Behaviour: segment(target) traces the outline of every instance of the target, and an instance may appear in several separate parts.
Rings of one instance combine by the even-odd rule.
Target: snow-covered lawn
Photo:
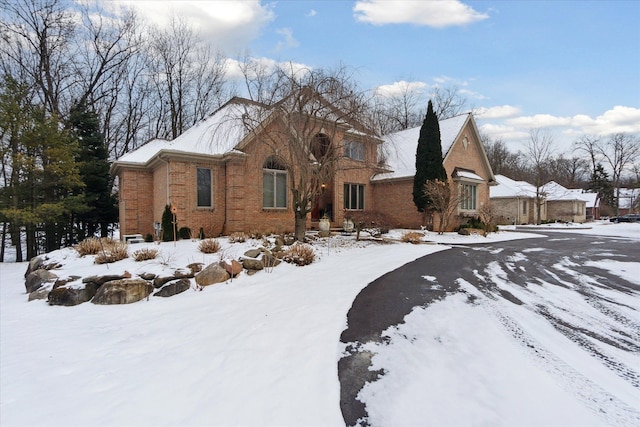
[[[7,426],[335,426],[344,425],[340,411],[337,363],[344,349],[339,341],[351,303],[361,289],[381,275],[419,257],[448,248],[447,244],[469,244],[539,236],[503,231],[488,237],[428,234],[428,239],[440,245],[384,244],[354,241],[340,236],[316,245],[317,261],[303,268],[284,263],[269,273],[264,271],[196,291],[192,290],[170,298],[155,298],[129,305],[101,306],[88,303],[73,307],[48,306],[45,301],[27,302],[23,276],[27,264],[0,263],[0,425]],[[458,399],[418,422],[427,425],[457,425],[475,412],[483,415],[477,418],[483,425],[560,424],[564,425],[607,424],[580,397],[579,391],[567,391],[544,375],[522,354],[520,343],[501,332],[500,307],[489,304],[473,308],[453,296],[407,317],[406,329],[388,332],[398,345],[378,349],[380,358],[392,360],[401,381],[375,382],[363,390],[363,398],[372,405],[371,421],[379,420],[380,425],[406,425],[417,420],[395,414],[407,413],[404,408],[384,405],[384,393],[405,393],[409,405],[435,396],[440,386],[458,390]],[[166,270],[167,266],[183,267],[192,262],[214,262],[220,256],[199,254],[195,242],[162,243],[160,257],[144,266],[130,259],[107,265],[94,265],[90,257],[80,258],[69,248],[49,255],[65,265],[55,273],[61,276]],[[640,243],[640,224],[600,224],[591,229],[591,233],[633,237]],[[405,345],[417,346],[424,354],[425,363],[411,364],[400,356]],[[222,238],[225,257],[236,258],[257,241],[230,245]],[[413,375],[421,381],[430,381],[437,386],[427,393],[409,380],[405,389],[397,387]],[[639,388],[627,387],[619,392],[630,405],[640,401]],[[464,401],[470,387],[482,387],[487,399]],[[639,293],[628,300],[640,329]],[[640,284],[640,262],[623,266],[638,272],[626,278]],[[598,371],[598,379],[610,384],[620,380]],[[523,392],[535,405],[525,405],[515,391]],[[615,272],[624,267],[611,263],[603,267]],[[424,321],[435,326],[427,332],[419,330]],[[560,405],[572,416],[557,417]],[[640,362],[640,356],[632,353],[628,362]],[[397,338],[414,334],[412,342]],[[479,342],[490,348],[478,352]],[[389,237],[399,237],[402,231],[393,231]],[[526,327],[530,319],[518,317]],[[433,346],[436,337],[442,345]],[[508,316],[522,316],[514,311]]]

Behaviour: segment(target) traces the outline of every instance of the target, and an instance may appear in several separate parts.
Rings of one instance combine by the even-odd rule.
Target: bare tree
[[[616,191],[616,199],[619,199],[620,186],[623,174],[626,170],[632,167],[634,163],[640,156],[640,140],[638,137],[624,133],[617,133],[610,136],[605,143],[600,142],[597,146],[598,153],[606,162],[612,171],[612,182]]]
[[[250,133],[260,136],[260,142],[287,171],[288,184],[295,220],[295,236],[299,241],[305,237],[307,215],[312,211],[312,203],[323,191],[323,184],[331,181],[336,172],[354,167],[362,167],[367,162],[349,162],[343,155],[342,135],[351,132],[351,137],[365,141],[374,135],[362,124],[367,113],[367,100],[364,91],[360,91],[347,67],[341,66],[335,70],[305,69],[295,70],[293,66],[268,69],[256,62],[243,67],[246,86],[253,104],[242,113],[243,126]],[[267,120],[275,125],[269,127],[269,132],[263,132],[263,127]]]
[[[62,103],[69,103],[69,93],[68,89],[72,82],[74,55],[75,51],[73,42],[76,26],[73,14],[61,0],[35,0],[14,2],[6,0],[0,0],[4,17],[0,21],[0,29],[4,39],[0,46],[4,61],[11,62],[2,68],[11,68],[26,78],[30,85],[37,89],[36,93],[48,112],[60,115],[63,110]]]
[[[548,178],[548,167],[551,156],[551,149],[553,141],[553,137],[547,132],[539,128],[530,129],[530,137],[526,149],[526,155],[531,169],[533,184],[536,188],[536,202],[537,224],[541,223],[541,208],[545,198],[544,188],[543,187]]]
[[[464,112],[473,109],[468,106],[468,100],[460,94],[460,89],[456,86],[447,86],[445,87],[435,86],[430,95],[432,101],[434,106],[434,110],[440,120],[442,120],[459,115]]]
[[[520,180],[524,178],[523,174],[524,166],[523,157],[520,152],[511,152],[501,138],[492,141],[488,135],[481,134],[481,138],[490,164],[493,172],[496,174],[504,175],[516,180]]]
[[[573,143],[575,151],[581,152],[587,155],[591,163],[591,174],[595,171],[597,167],[598,162],[600,138],[596,136],[588,135],[584,135]]]
[[[449,227],[452,218],[456,212],[460,204],[462,197],[453,184],[447,181],[435,180],[428,180],[424,186],[424,194],[432,200],[431,210],[438,213],[439,222],[438,227],[438,234],[443,234]]]
[[[149,56],[149,65],[157,90],[161,109],[159,115],[167,115],[166,120],[169,125],[168,129],[159,130],[158,135],[174,139],[187,129],[220,106],[223,92],[225,72],[225,60],[221,54],[212,55],[210,47],[189,26],[187,22],[174,16],[167,29],[156,29],[152,31]]]
[[[424,106],[426,103],[424,91],[420,85],[414,83],[402,81],[397,84],[397,90],[391,93],[382,92],[379,87],[376,92],[374,109],[377,119],[380,133],[383,134],[403,130],[414,127],[420,126],[426,112]]]

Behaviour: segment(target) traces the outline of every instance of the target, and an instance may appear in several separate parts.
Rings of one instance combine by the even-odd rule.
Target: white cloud
[[[306,16],[311,17],[313,17],[317,15],[317,11],[313,9],[311,9],[307,14]]]
[[[560,117],[547,114],[537,114],[532,116],[525,116],[514,118],[507,120],[508,125],[524,128],[541,128],[558,127],[571,126],[571,117]]]
[[[436,28],[464,25],[489,18],[487,14],[479,12],[457,0],[435,1],[424,1],[399,0],[391,2],[387,0],[358,0],[353,8],[355,20],[376,25],[393,24],[410,24],[423,25]]]
[[[501,105],[503,106],[488,107],[490,108],[482,107],[479,108],[474,111],[475,115],[483,119],[495,119],[508,118],[516,116],[520,114],[521,112],[520,108],[514,106],[508,105]]]
[[[480,133],[488,135],[491,139],[501,139],[506,142],[514,140],[520,141],[529,137],[529,133],[527,132],[512,126],[497,124],[486,123],[479,126]]]
[[[376,95],[382,96],[386,96],[391,97],[400,95],[404,93],[413,92],[418,92],[420,95],[427,86],[427,84],[423,82],[413,81],[415,82],[409,82],[402,80],[387,85],[383,85],[376,87],[375,91]]]
[[[173,14],[186,20],[192,28],[199,32],[216,47],[229,54],[236,53],[246,46],[249,42],[258,37],[263,27],[275,17],[270,5],[262,5],[259,0],[236,1],[224,0],[211,2],[187,0],[179,1],[115,0],[100,2],[108,10],[116,11],[122,5],[133,8],[142,17],[152,24],[161,27],[167,26]]]
[[[280,41],[276,44],[275,51],[278,52],[284,49],[294,47],[298,47],[299,43],[293,36],[293,31],[289,28],[276,29],[276,33],[283,36],[283,40]]]

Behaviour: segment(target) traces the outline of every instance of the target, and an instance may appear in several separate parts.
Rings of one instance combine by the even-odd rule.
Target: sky
[[[245,52],[255,57],[278,62],[292,62],[312,68],[330,68],[342,64],[353,67],[360,84],[368,90],[383,86],[392,89],[404,84],[411,84],[428,92],[435,86],[456,86],[474,109],[481,132],[519,148],[528,138],[530,128],[543,128],[554,136],[558,152],[568,152],[572,141],[584,134],[605,136],[614,132],[640,133],[640,1],[407,1],[395,0],[321,1],[207,1],[155,2],[122,0],[109,5],[124,3],[139,9],[145,18],[158,25],[164,25],[172,13],[182,16],[231,58]]]
[[[316,260],[304,268],[285,263],[250,276],[244,273],[232,280],[166,298],[155,297],[125,305],[95,305],[89,302],[72,307],[49,306],[45,299],[28,302],[24,284],[25,263],[0,263],[0,424],[4,426],[345,426],[340,411],[340,386],[336,368],[347,347],[339,339],[347,324],[347,314],[359,291],[380,276],[422,256],[449,249],[454,244],[487,250],[473,244],[528,238],[528,248],[505,259],[514,269],[523,268],[519,263],[540,249],[547,225],[529,233],[503,231],[483,237],[428,233],[424,239],[441,244],[375,243],[338,235],[313,241]],[[358,398],[367,404],[372,426],[461,425],[519,426],[637,426],[640,419],[640,389],[633,384],[640,374],[640,354],[607,344],[637,339],[640,308],[640,293],[620,290],[586,274],[573,259],[563,258],[544,272],[550,281],[523,286],[506,282],[507,273],[492,263],[477,272],[480,284],[484,279],[524,302],[520,306],[494,293],[481,292],[469,282],[459,283],[460,290],[425,308],[417,307],[398,325],[386,330],[387,344],[361,343],[371,354],[372,369],[384,369],[385,376],[364,386]],[[60,264],[53,272],[60,277],[149,272],[164,277],[193,262],[216,263],[221,258],[233,259],[264,242],[252,239],[232,245],[227,238],[218,238],[223,250],[214,255],[197,252],[198,241],[133,244],[129,252],[148,247],[159,250],[158,259],[136,263],[131,257],[112,264],[95,264],[93,255],[81,257],[71,247],[48,253],[48,262]],[[596,267],[640,285],[640,263],[616,256],[603,244]],[[565,231],[614,236],[640,241],[640,224],[590,223],[591,229],[563,226]],[[567,325],[579,325],[585,335],[596,337],[587,343],[574,342],[551,325],[538,306]],[[432,289],[442,285],[427,270],[422,277]],[[404,230],[392,230],[387,237],[399,239]],[[80,278],[67,285],[79,286]]]

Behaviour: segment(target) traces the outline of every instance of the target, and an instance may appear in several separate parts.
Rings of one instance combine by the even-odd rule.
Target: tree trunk
[[[6,237],[7,227],[7,223],[3,221],[2,235],[1,239],[0,254],[0,263],[4,262],[5,248]]]
[[[306,214],[305,212],[304,216],[297,214],[295,216],[295,232],[294,236],[297,241],[303,241],[306,233]]]

